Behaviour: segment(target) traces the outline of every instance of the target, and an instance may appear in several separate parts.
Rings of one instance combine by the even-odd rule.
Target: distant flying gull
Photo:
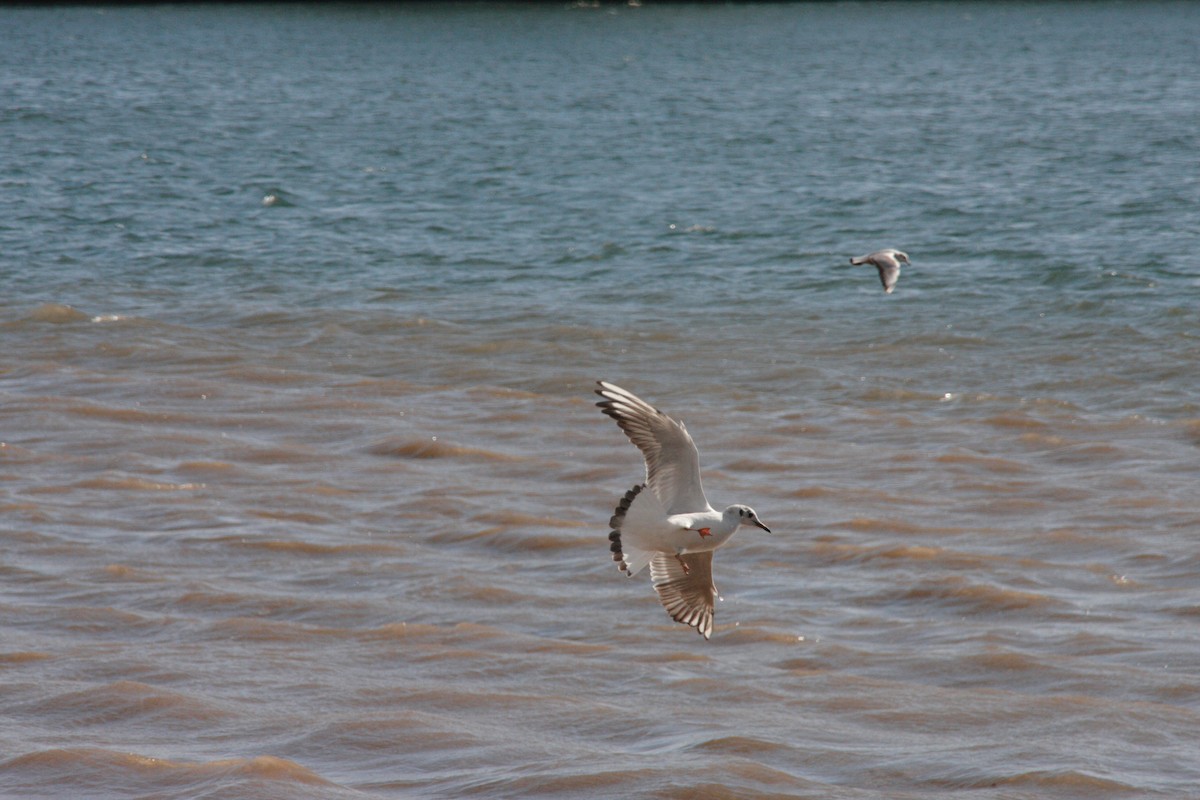
[[[852,265],[871,264],[877,268],[881,282],[886,293],[892,293],[899,276],[901,263],[910,264],[908,257],[904,252],[891,248],[886,248],[870,254],[850,259]]]
[[[669,615],[676,621],[696,628],[707,640],[711,636],[717,591],[712,578],[713,551],[727,543],[740,526],[752,525],[770,533],[770,529],[759,520],[754,510],[745,505],[731,505],[722,512],[712,509],[702,488],[697,448],[682,422],[675,421],[628,391],[601,380],[595,393],[606,399],[596,404],[607,415],[612,417],[645,457],[646,481],[630,489],[620,501],[609,523],[612,528],[609,538],[614,561],[630,578],[649,564],[652,583]]]

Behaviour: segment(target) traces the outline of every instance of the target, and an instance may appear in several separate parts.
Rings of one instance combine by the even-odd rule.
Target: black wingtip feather
[[[625,516],[634,500],[645,487],[645,484],[639,484],[627,491],[618,504],[609,524],[612,529],[608,537],[611,543],[610,548],[614,560],[622,571],[627,571],[624,561],[621,542],[620,529]]]

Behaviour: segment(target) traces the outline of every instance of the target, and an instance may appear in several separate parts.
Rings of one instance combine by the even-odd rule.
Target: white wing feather
[[[678,558],[670,554],[659,553],[650,561],[651,579],[662,604],[672,618],[676,621],[696,628],[699,633],[707,639],[711,637],[717,592],[712,579],[712,551],[682,555]],[[686,573],[680,559],[688,565]]]
[[[597,404],[605,414],[613,418],[642,453],[646,464],[646,482],[670,515],[701,512],[712,510],[704,493],[700,476],[698,451],[691,437],[682,423],[672,419],[631,393],[613,384],[601,381],[597,394],[606,399]]]

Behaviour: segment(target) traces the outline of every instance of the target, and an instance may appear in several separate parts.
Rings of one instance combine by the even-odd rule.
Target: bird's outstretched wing
[[[849,262],[853,265],[871,264],[877,268],[880,280],[885,292],[890,294],[893,290],[900,274],[900,262],[895,256],[899,251],[888,249],[871,253],[867,255],[851,258]]]
[[[885,261],[880,261],[876,262],[881,282],[886,294],[892,292],[900,274],[900,264],[894,259],[890,258]]]
[[[595,392],[605,399],[597,404],[607,416],[611,416],[643,454],[646,465],[646,482],[670,515],[705,511],[711,509],[702,488],[697,448],[683,424],[674,420],[626,390],[607,382],[598,381],[600,388]]]
[[[711,637],[717,592],[712,579],[712,565],[713,551],[702,551],[677,557],[667,553],[658,553],[650,563],[651,580],[663,606],[675,621],[692,626],[707,639]],[[680,559],[687,565],[686,573]]]

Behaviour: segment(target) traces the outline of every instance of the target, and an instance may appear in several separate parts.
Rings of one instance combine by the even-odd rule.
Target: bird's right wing
[[[708,510],[710,506],[704,494],[700,475],[698,452],[693,440],[682,423],[674,420],[626,390],[601,380],[596,393],[605,399],[596,405],[615,421],[642,453],[646,464],[646,483],[657,496],[668,514],[693,513]]]
[[[707,639],[711,637],[717,592],[712,577],[712,565],[713,551],[702,551],[677,557],[667,553],[658,553],[650,563],[651,579],[662,604],[674,621],[692,626]],[[688,566],[686,574],[679,558]]]
[[[880,279],[886,293],[891,293],[898,279],[900,272],[900,265],[894,259],[890,259],[886,262],[877,263]]]

